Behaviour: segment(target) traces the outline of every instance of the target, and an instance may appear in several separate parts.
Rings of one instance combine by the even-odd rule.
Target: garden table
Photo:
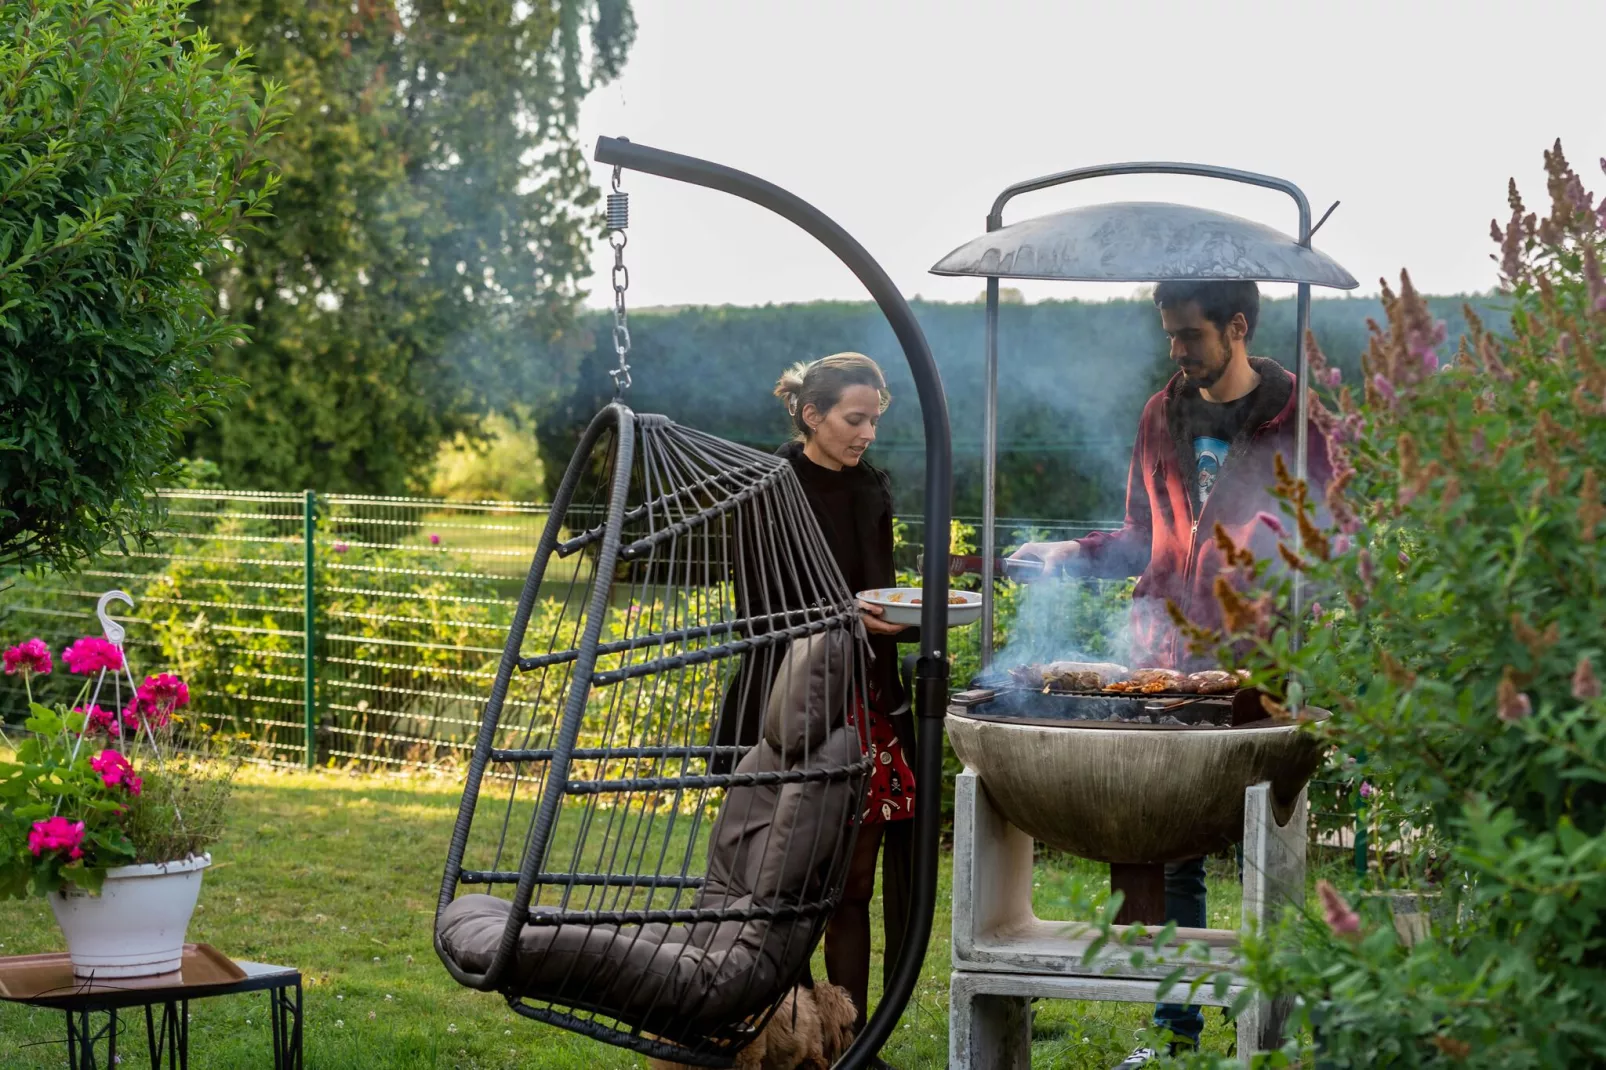
[[[66,953],[0,958],[0,1000],[64,1011],[66,1017],[69,1070],[107,1070],[118,1063],[119,1010],[143,1008],[151,1067],[188,1070],[189,1000],[265,990],[269,995],[274,1070],[302,1070],[302,975],[297,968],[231,960],[206,944],[186,944],[180,971],[156,977],[94,980],[76,978]]]

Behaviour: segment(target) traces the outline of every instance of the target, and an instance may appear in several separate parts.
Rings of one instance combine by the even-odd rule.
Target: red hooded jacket
[[[1281,568],[1276,533],[1255,518],[1262,510],[1293,524],[1270,492],[1275,483],[1274,458],[1280,452],[1291,470],[1296,452],[1297,413],[1294,376],[1273,360],[1251,357],[1250,361],[1261,381],[1243,427],[1231,444],[1203,509],[1198,507],[1196,458],[1176,400],[1191,388],[1180,372],[1147,402],[1141,416],[1129,474],[1125,523],[1121,529],[1084,536],[1073,574],[1098,578],[1141,577],[1134,591],[1129,660],[1134,667],[1208,668],[1192,659],[1167,612],[1167,601],[1175,602],[1193,624],[1219,628],[1223,616],[1213,586],[1224,559],[1213,538],[1215,524],[1221,524],[1237,544]],[[1308,428],[1308,482],[1316,496],[1324,492],[1331,475],[1326,439],[1312,422]]]

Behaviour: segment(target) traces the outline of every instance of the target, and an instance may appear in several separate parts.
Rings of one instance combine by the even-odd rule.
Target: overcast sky
[[[1495,284],[1488,222],[1505,214],[1505,181],[1514,174],[1532,206],[1545,204],[1541,152],[1558,136],[1590,188],[1606,192],[1606,88],[1594,58],[1606,34],[1606,0],[1279,0],[1060,0],[634,0],[640,31],[621,80],[586,100],[580,128],[588,152],[602,133],[747,169],[792,191],[829,213],[877,257],[906,295],[968,301],[981,291],[981,280],[937,278],[926,271],[939,257],[981,231],[991,199],[1010,182],[1081,165],[1159,158],[1217,164],[1282,176],[1302,185],[1318,217],[1334,199],[1344,202],[1315,240],[1375,293],[1377,277],[1408,267],[1421,289],[1439,293],[1482,290]],[[630,304],[754,304],[865,297],[856,280],[816,243],[776,217],[732,197],[644,175],[625,175],[632,200]],[[1005,223],[1072,205],[1110,200],[1163,199],[1204,204],[1294,230],[1293,205],[1282,195],[1201,180],[1135,177],[1095,181],[1015,200]],[[1020,283],[1027,298],[1124,296],[1133,286]],[[600,246],[592,262],[603,270],[612,256]],[[604,304],[597,276],[589,303]]]

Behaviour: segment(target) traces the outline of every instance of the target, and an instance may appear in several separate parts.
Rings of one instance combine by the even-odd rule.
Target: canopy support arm
[[[926,562],[948,562],[951,509],[952,453],[946,399],[932,353],[911,308],[883,269],[853,237],[817,208],[772,183],[722,165],[605,136],[598,140],[594,157],[599,162],[722,191],[761,206],[790,221],[828,248],[864,285],[889,322],[903,350],[915,384],[924,426],[925,447],[924,552]],[[922,729],[917,750],[917,783],[924,786],[916,794],[913,896],[908,933],[891,980],[873,1016],[836,1066],[849,1070],[865,1067],[886,1041],[914,991],[928,945],[935,906],[942,770],[942,724],[947,698],[949,667],[945,646],[948,587],[948,568],[926,568],[922,577],[921,654],[916,672],[915,709]]]
[[[1272,176],[1214,165],[1151,161],[1090,166],[1068,170],[1011,184],[996,197],[985,222],[988,233],[1003,227],[1003,211],[1014,197],[1087,179],[1140,174],[1164,174],[1220,179],[1283,192],[1296,202],[1299,220],[1298,244],[1309,249],[1313,232],[1310,203],[1303,191],[1292,182]],[[984,432],[983,537],[982,592],[983,600],[981,660],[984,667],[991,662],[994,627],[993,567],[996,513],[996,426],[999,298],[997,276],[988,277],[986,304],[985,403]],[[1295,477],[1304,482],[1308,477],[1308,419],[1309,381],[1305,338],[1309,322],[1311,286],[1300,282],[1297,289],[1295,359],[1297,410]],[[1297,649],[1303,632],[1303,576],[1293,573],[1292,642]],[[1301,550],[1301,536],[1296,524],[1293,535],[1296,553]]]

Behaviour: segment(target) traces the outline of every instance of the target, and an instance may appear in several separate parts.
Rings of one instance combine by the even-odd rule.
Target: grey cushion
[[[819,746],[833,728],[843,723],[847,702],[851,693],[854,644],[850,634],[842,631],[827,631],[793,640],[779,668],[770,692],[763,729],[764,739],[773,747],[779,748],[788,761],[801,760],[808,749]]]
[[[732,1024],[769,1006],[809,958],[824,918],[758,919],[646,925],[567,923],[554,925],[526,924],[520,934],[512,987],[530,998],[603,1012],[661,1035],[695,1035],[699,1030]],[[782,907],[819,899],[845,866],[850,822],[861,783],[857,779],[737,786],[728,791],[711,831],[707,877],[690,907],[704,909]],[[798,705],[772,706],[770,718],[785,727],[773,734],[767,724],[763,739],[738,762],[736,773],[841,767],[860,760],[859,738],[842,718],[853,643],[842,633],[824,633],[792,646],[796,656],[789,688],[778,681],[774,691]],[[490,895],[470,894],[451,902],[438,921],[440,947],[460,969],[477,975],[487,972],[505,931],[510,903]],[[535,906],[531,914],[552,914],[553,908]]]

